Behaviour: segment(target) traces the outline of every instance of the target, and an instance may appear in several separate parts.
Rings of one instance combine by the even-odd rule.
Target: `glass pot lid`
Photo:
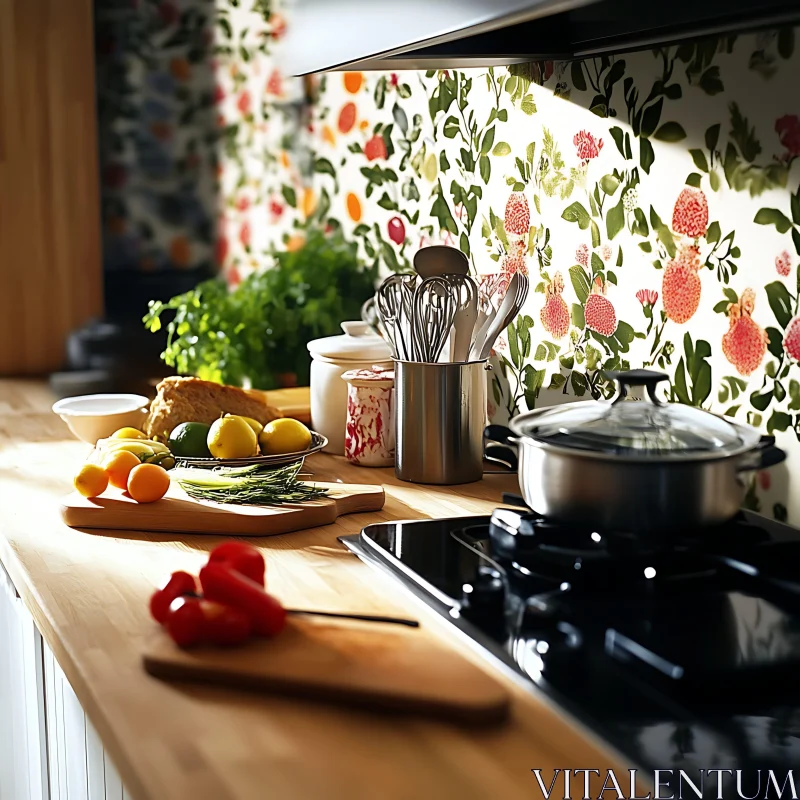
[[[759,433],[698,408],[678,403],[666,403],[658,398],[655,391],[658,383],[669,379],[665,374],[647,370],[633,370],[628,372],[606,373],[620,384],[618,395],[610,402],[588,401],[558,406],[522,415],[511,422],[511,428],[517,435],[532,437],[538,441],[563,447],[598,453],[634,457],[701,457],[731,455],[755,446],[759,439]],[[626,400],[630,386],[645,386],[647,397],[642,401]]]

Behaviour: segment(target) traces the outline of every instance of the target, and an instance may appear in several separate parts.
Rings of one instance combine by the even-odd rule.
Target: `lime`
[[[258,450],[258,444],[256,434],[247,422],[239,417],[231,416],[218,419],[212,424],[207,437],[208,448],[214,458],[230,459],[250,457],[256,454]]]
[[[262,453],[266,455],[279,455],[304,451],[311,445],[312,437],[310,430],[302,423],[297,420],[289,418],[281,418],[268,423],[258,438]]]
[[[207,442],[210,426],[207,424],[195,422],[188,422],[177,425],[171,433],[167,444],[173,455],[180,457],[211,457]]]

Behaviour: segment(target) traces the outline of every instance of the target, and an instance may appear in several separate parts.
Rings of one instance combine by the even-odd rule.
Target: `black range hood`
[[[688,39],[800,23],[800,0],[294,0],[284,65],[294,75],[341,69],[378,70],[479,67],[518,63],[544,59],[571,59],[676,43]]]

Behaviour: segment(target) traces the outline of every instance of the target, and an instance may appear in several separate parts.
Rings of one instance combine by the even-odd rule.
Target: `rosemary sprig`
[[[244,467],[221,467],[210,470],[199,468],[178,468],[172,471],[172,477],[191,498],[224,503],[259,505],[278,505],[286,503],[299,503],[317,499],[327,495],[327,490],[299,481],[298,477],[302,462],[274,469],[269,469],[257,464]]]

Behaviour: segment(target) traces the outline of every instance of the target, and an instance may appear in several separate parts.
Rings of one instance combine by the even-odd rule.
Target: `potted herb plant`
[[[374,292],[378,264],[366,267],[357,258],[357,244],[347,241],[338,230],[327,236],[321,230],[309,230],[304,247],[294,251],[275,253],[273,266],[252,274],[231,290],[221,278],[207,280],[191,290],[165,302],[151,301],[143,323],[153,333],[166,326],[168,338],[162,359],[177,372],[232,385],[250,385],[254,388],[269,389],[291,382],[292,375],[300,385],[308,384],[310,363],[306,344],[309,340],[339,333],[340,322],[359,318],[361,306]]]

